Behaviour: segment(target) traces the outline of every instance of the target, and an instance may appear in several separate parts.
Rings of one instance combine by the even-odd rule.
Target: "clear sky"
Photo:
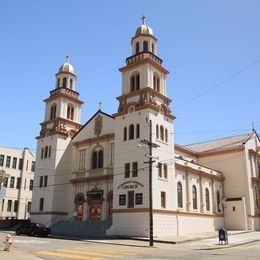
[[[76,89],[85,103],[82,110],[82,123],[86,122],[98,109],[98,103],[102,100],[102,111],[113,115],[117,110],[118,103],[115,97],[121,95],[121,74],[117,69],[125,65],[125,58],[131,55],[130,41],[141,22],[140,18],[144,14],[148,17],[147,22],[158,39],[158,56],[164,60],[163,64],[170,72],[167,80],[168,96],[173,100],[171,107],[175,116],[175,141],[180,144],[187,144],[251,131],[253,121],[256,129],[260,131],[260,90],[260,0],[254,0],[130,0],[72,0],[46,0],[42,1],[32,0],[2,0],[0,4],[0,32],[1,60],[0,64],[1,94],[0,109],[1,113],[0,144],[7,146],[36,148],[35,136],[39,134],[40,128],[39,123],[43,121],[45,105],[42,100],[49,96],[49,91],[54,89],[55,77],[60,65],[64,63],[66,54],[70,53],[70,59],[78,77]]]

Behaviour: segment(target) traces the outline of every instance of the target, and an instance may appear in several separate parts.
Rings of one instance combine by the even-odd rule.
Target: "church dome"
[[[141,25],[137,28],[135,36],[140,36],[138,35],[146,34],[146,35],[148,34],[153,36],[153,31],[148,25],[144,24]]]
[[[67,62],[66,62],[60,67],[59,72],[69,72],[74,74],[74,69],[72,65]]]

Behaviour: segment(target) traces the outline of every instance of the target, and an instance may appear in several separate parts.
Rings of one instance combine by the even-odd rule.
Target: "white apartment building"
[[[29,214],[31,208],[31,204],[33,185],[35,166],[35,156],[28,148],[20,149],[11,148],[0,146],[0,169],[5,175],[4,181],[0,185],[0,219],[12,218],[19,219],[28,219],[30,215]]]
[[[151,28],[143,22],[137,29],[131,40],[131,56],[126,59],[126,65],[119,69],[122,75],[122,86],[120,95],[116,98],[119,104],[116,113],[109,115],[100,109],[82,126],[80,122],[80,114],[82,103],[76,90],[76,75],[73,67],[68,60],[61,66],[56,76],[55,86],[48,98],[44,100],[46,106],[44,120],[41,124],[41,131],[37,138],[36,169],[36,179],[33,194],[31,218],[35,221],[51,226],[67,220],[66,227],[75,219],[83,222],[91,220],[100,221],[111,221],[112,225],[106,232],[110,235],[149,236],[149,168],[147,163],[150,153],[147,143],[153,143],[152,152],[153,162],[151,170],[152,180],[153,231],[156,238],[213,231],[223,227],[249,229],[259,229],[259,212],[256,202],[260,180],[256,162],[259,158],[259,140],[256,132],[249,135],[242,141],[248,144],[243,151],[244,157],[237,157],[236,161],[230,161],[225,157],[238,150],[225,150],[222,157],[212,161],[213,156],[219,156],[225,147],[218,143],[213,149],[219,149],[217,154],[206,152],[201,153],[196,151],[200,145],[186,147],[175,145],[174,136],[174,124],[175,118],[170,108],[171,99],[167,95],[167,75],[169,71],[163,67],[163,61],[158,55],[157,40]],[[237,169],[238,161],[242,164],[246,163],[246,168]],[[248,148],[250,151],[252,163],[248,161]],[[232,185],[236,180],[240,185]]]

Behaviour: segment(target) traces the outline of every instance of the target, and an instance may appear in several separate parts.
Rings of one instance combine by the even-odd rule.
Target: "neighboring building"
[[[224,212],[222,207],[228,187],[225,182],[229,173],[228,168],[212,167],[210,163],[197,156],[197,153],[188,148],[174,145],[174,117],[169,107],[171,101],[167,95],[166,77],[169,72],[162,66],[163,61],[157,56],[157,41],[151,28],[144,23],[137,28],[135,36],[131,39],[132,55],[126,59],[126,66],[119,69],[122,74],[122,93],[117,99],[119,103],[117,114],[109,115],[99,109],[82,127],[80,123],[80,113],[83,102],[79,100],[79,94],[76,90],[76,75],[72,66],[67,59],[56,75],[55,87],[45,101],[46,105],[44,120],[41,124],[41,131],[37,139],[36,170],[36,181],[33,196],[31,217],[33,221],[40,222],[54,228],[63,222],[62,231],[72,227],[75,219],[86,223],[90,220],[103,221],[112,221],[112,226],[107,230],[107,234],[116,235],[149,236],[149,175],[147,142],[151,140],[154,144],[152,150],[154,161],[152,169],[152,195],[153,201],[154,235],[160,237],[212,231],[225,226]],[[253,228],[252,225],[244,228]],[[82,229],[83,233],[89,231]]]
[[[0,146],[0,168],[6,176],[4,179],[3,183],[0,184],[0,219],[10,218],[21,219],[28,219],[31,206],[32,193],[33,187],[34,176],[35,166],[35,157],[28,148],[20,149],[11,148]]]

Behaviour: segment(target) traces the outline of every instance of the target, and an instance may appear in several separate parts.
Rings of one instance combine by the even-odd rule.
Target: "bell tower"
[[[55,187],[58,183],[67,182],[68,175],[57,176],[57,167],[62,157],[63,157],[72,137],[81,129],[80,118],[81,106],[83,103],[79,98],[79,94],[76,90],[76,81],[77,77],[72,66],[69,62],[69,56],[67,56],[66,61],[60,68],[58,72],[55,76],[56,80],[54,89],[50,91],[50,94],[48,98],[44,100],[45,104],[45,113],[44,120],[41,124],[41,130],[39,136],[36,137],[37,141],[36,164],[34,188],[33,193],[31,218],[35,221],[49,226],[52,224],[52,220],[58,215],[66,214],[65,210],[60,206],[63,205],[59,202],[54,205],[55,194],[54,193]],[[67,161],[66,169],[68,169],[72,162]],[[63,191],[65,197],[66,196],[65,191]]]
[[[171,101],[167,96],[166,76],[170,72],[162,66],[163,60],[157,56],[157,39],[154,35],[153,31],[146,23],[146,17],[143,15],[141,24],[137,29],[135,34],[131,40],[132,55],[126,59],[126,65],[118,70],[122,73],[122,89],[121,94],[117,99],[119,103],[117,114],[114,114],[116,122],[115,127],[115,156],[113,186],[114,184],[113,205],[113,225],[110,231],[120,235],[148,236],[149,232],[149,194],[150,190],[149,179],[150,172],[147,162],[149,159],[149,150],[148,143],[155,144],[152,149],[153,163],[151,176],[152,186],[152,207],[158,211],[166,209],[173,210],[173,201],[174,195],[173,191],[174,171],[174,162],[168,164],[169,158],[174,158],[173,122],[175,118],[172,114],[169,105]],[[162,213],[161,219],[165,218]],[[166,202],[162,205],[162,201]]]

